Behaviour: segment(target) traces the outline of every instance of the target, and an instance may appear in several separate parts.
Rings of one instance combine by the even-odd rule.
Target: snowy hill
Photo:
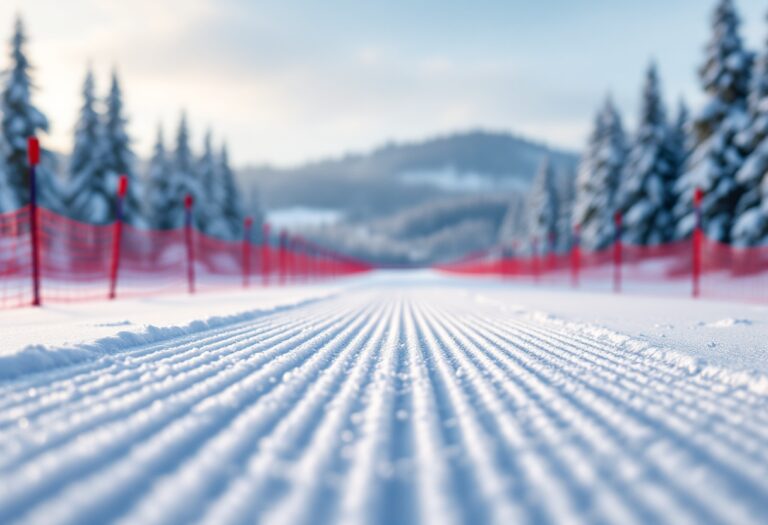
[[[444,197],[405,208],[381,218],[364,221],[342,221],[315,227],[302,228],[304,234],[321,243],[353,256],[385,265],[426,265],[437,262],[446,262],[461,257],[469,252],[485,250],[497,244],[504,221],[510,207],[523,201],[520,196],[503,194],[499,195],[475,195]]]
[[[261,168],[245,168],[239,171],[243,186],[257,188],[269,220],[277,227],[301,232],[311,238],[349,254],[384,264],[426,264],[458,257],[470,251],[487,249],[497,243],[503,220],[511,204],[520,202],[519,196],[527,192],[535,173],[544,158],[548,158],[556,173],[571,176],[578,160],[575,154],[552,149],[507,133],[480,131],[471,131],[409,143],[391,143],[369,153],[318,162],[291,169]]]
[[[289,169],[266,167],[244,167],[239,173],[243,184],[256,186],[260,192],[262,201],[269,210],[299,207],[341,211],[349,219],[382,216],[441,196],[508,192],[527,188],[541,160],[549,155],[555,168],[571,169],[578,161],[575,154],[558,150],[504,132],[470,131],[407,143],[390,143],[367,154],[352,154],[339,158],[320,161]]]

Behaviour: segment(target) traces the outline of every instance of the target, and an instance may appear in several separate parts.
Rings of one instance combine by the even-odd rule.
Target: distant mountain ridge
[[[368,153],[347,155],[339,158],[312,162],[295,168],[247,167],[238,170],[243,186],[257,188],[263,205],[269,210],[295,206],[342,210],[349,219],[380,217],[439,197],[463,193],[481,194],[527,188],[543,158],[547,155],[557,170],[574,170],[577,162],[576,154],[537,143],[507,132],[476,130],[444,135],[419,141],[389,143]]]

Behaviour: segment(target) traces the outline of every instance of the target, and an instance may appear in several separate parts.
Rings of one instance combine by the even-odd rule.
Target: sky
[[[235,164],[271,164],[287,166],[353,151],[365,151],[389,141],[413,140],[472,128],[507,130],[554,146],[577,150],[584,145],[596,107],[609,92],[616,100],[630,129],[635,119],[643,74],[652,59],[658,64],[665,94],[672,108],[682,96],[694,107],[701,101],[696,74],[709,33],[709,19],[716,0],[397,0],[66,0],[4,0],[0,4],[0,40],[9,41],[15,13],[22,15],[29,35],[28,55],[35,67],[35,102],[53,123],[46,144],[60,151],[69,151],[81,98],[81,85],[89,64],[97,75],[97,88],[105,95],[112,67],[120,73],[136,153],[148,157],[160,123],[170,141],[182,110],[187,110],[197,148],[209,128],[217,141],[227,140]],[[762,49],[768,33],[768,3],[757,0],[734,0],[742,16],[744,40],[754,49]],[[0,58],[0,68],[7,68],[7,43]]]

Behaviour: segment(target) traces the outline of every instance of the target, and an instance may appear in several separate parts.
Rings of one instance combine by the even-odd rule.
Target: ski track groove
[[[637,439],[625,426],[629,425],[637,431],[642,431],[643,425],[647,428],[655,426],[665,430],[665,437],[679,443],[685,442],[687,449],[681,448],[675,449],[674,443],[661,443],[668,448],[660,457],[648,458],[657,463],[655,476],[670,478],[665,475],[665,463],[674,457],[671,453],[688,454],[697,448],[695,435],[685,438],[671,428],[669,422],[655,417],[652,421],[627,404],[619,407],[621,400],[617,399],[605,386],[598,387],[573,375],[570,380],[579,384],[590,392],[590,397],[581,403],[582,414],[598,411],[596,417],[609,433],[615,433],[630,442]],[[677,489],[677,496],[686,501],[685,510],[680,509],[678,519],[683,520],[688,511],[698,510],[698,515],[694,518],[686,516],[685,520],[694,523],[706,523],[712,520],[711,512],[715,514],[730,506],[730,500],[721,498],[719,494],[703,493],[697,489],[698,480],[693,480],[688,483],[684,479],[680,479],[684,485],[689,484],[692,490],[687,491],[672,484],[667,485],[669,490]],[[570,353],[562,345],[556,348],[563,353],[555,354],[543,347],[546,343],[517,326],[520,332],[513,342],[510,338],[509,331],[505,336],[508,343],[517,348],[516,355],[524,355],[523,351],[535,349],[552,356],[552,367],[568,363],[566,356]],[[751,483],[736,483],[740,490],[752,490],[756,502],[767,495],[764,481],[755,480],[755,484]],[[741,524],[753,522],[748,510],[728,508],[730,512],[739,511]],[[719,469],[731,470],[732,475],[738,478],[745,473],[730,469],[728,465],[717,465]],[[475,318],[479,326],[483,326],[484,320]],[[730,449],[730,454],[738,454],[738,449]],[[578,361],[579,354],[570,361]],[[651,467],[653,463],[646,463],[644,467]],[[706,455],[696,451],[699,456]],[[489,324],[488,329],[493,330]]]
[[[216,374],[209,374],[202,383],[192,383],[189,378],[175,391],[171,392],[169,397],[175,394],[179,398],[177,403],[172,403],[166,398],[164,403],[154,399],[145,412],[130,411],[131,415],[125,418],[114,420],[117,428],[102,425],[91,434],[72,435],[68,437],[89,443],[89,447],[78,447],[77,441],[66,441],[74,449],[70,454],[47,450],[47,456],[23,465],[21,469],[11,470],[9,474],[21,480],[29,480],[31,487],[24,487],[24,483],[0,484],[0,522],[4,521],[9,514],[33,498],[45,496],[45,492],[54,492],[69,477],[75,474],[80,477],[103,465],[105,457],[91,451],[100,448],[104,449],[123,450],[129,449],[135,440],[143,441],[158,433],[178,416],[186,413],[193,408],[199,412],[205,412],[204,402],[211,404],[215,394],[223,392],[244,378],[257,373],[270,376],[266,380],[274,379],[274,369],[280,369],[281,362],[278,356],[261,369],[245,360],[237,360],[234,367],[228,369],[225,363],[220,364]],[[275,354],[291,355],[291,339],[280,345],[275,346],[268,351]],[[336,324],[355,319],[351,312],[343,318],[335,319]],[[256,362],[265,361],[259,352],[248,357]],[[182,438],[189,429],[183,428],[177,437]],[[24,467],[37,470],[25,475]],[[17,496],[27,488],[26,498]],[[132,431],[134,435],[128,440],[126,434]],[[108,439],[117,435],[121,438],[115,441]],[[153,410],[160,413],[151,418]],[[40,522],[45,523],[45,518],[42,514]],[[232,377],[221,378],[222,373]],[[307,347],[306,354],[312,349]]]
[[[695,421],[691,416],[698,407],[694,407],[686,413],[668,413],[661,413],[665,418],[649,418],[644,414],[640,413],[635,407],[628,405],[629,409],[624,408],[631,416],[635,416],[635,422],[640,426],[644,425],[663,427],[677,441],[683,441],[682,434],[690,433],[696,440],[695,427]],[[621,392],[617,394],[610,386],[611,382],[618,376],[618,371],[601,374],[605,380],[602,387],[596,387],[592,385],[585,385],[592,389],[595,393],[601,395],[617,404],[625,400],[621,399]],[[763,472],[753,474],[749,466],[752,458],[748,458],[743,464],[737,466],[732,475],[738,476],[742,474],[751,475],[754,481],[764,479]],[[529,339],[529,343],[537,345],[541,348],[545,341],[540,331],[537,335],[532,329],[524,332]],[[579,357],[583,357],[583,352],[577,353],[567,351],[567,346],[565,345],[560,348],[566,350],[563,355],[566,361],[574,365],[578,364]],[[734,442],[729,437],[725,438],[733,442],[727,444],[733,448],[733,452],[729,451],[728,456],[738,456],[742,453],[738,448],[747,438],[741,435],[740,440]],[[732,466],[730,457],[724,457],[720,469]],[[590,371],[600,373],[602,365],[595,359],[592,363],[595,367]],[[683,400],[670,397],[665,406],[673,406]],[[701,450],[698,454],[706,454],[710,451]],[[740,474],[738,470],[747,468]],[[690,440],[686,443],[690,449]],[[674,428],[675,423],[681,427]]]
[[[532,479],[544,469],[544,478],[538,482],[547,489],[540,492],[549,496],[554,492],[560,504],[552,506],[541,503],[546,513],[561,512],[550,516],[551,521],[559,522],[578,521],[579,515],[576,510],[578,503],[560,482],[560,478],[568,479],[572,493],[580,483],[577,474],[581,471],[581,476],[588,476],[587,485],[597,481],[588,473],[577,467],[567,468],[568,464],[585,452],[599,453],[611,440],[608,434],[600,435],[590,443],[590,436],[579,436],[580,440],[588,443],[576,443],[571,448],[563,450],[561,440],[553,435],[553,429],[569,425],[568,413],[561,410],[568,402],[557,398],[546,381],[541,381],[536,366],[523,360],[508,360],[504,354],[508,349],[495,343],[492,338],[488,338],[465,336],[477,351],[472,358],[485,361],[484,366],[493,375],[496,382],[512,402],[511,406],[502,409],[499,420],[508,418],[506,411],[522,408],[529,408],[533,413],[527,417],[520,417],[526,424],[526,434],[531,444],[549,444],[551,451],[535,445],[522,456],[527,459],[526,466]],[[611,497],[611,486],[603,486],[601,492],[595,492],[600,498]],[[638,518],[624,510],[621,523],[631,523]],[[592,446],[591,450],[581,450],[569,455],[569,451],[575,451],[575,445]],[[645,516],[643,523],[660,521],[658,517]],[[612,502],[614,511],[623,504],[614,497]],[[485,347],[479,346],[473,341],[485,342]],[[634,512],[641,513],[645,510],[638,506]],[[620,448],[620,444],[613,442],[614,450]],[[550,405],[554,402],[559,410],[553,410]],[[496,347],[498,352],[482,350]],[[532,461],[531,453],[538,453]],[[521,378],[509,381],[508,377]],[[631,499],[633,491],[628,491]],[[457,328],[457,334],[463,329]],[[584,495],[584,486],[580,490]],[[596,516],[591,517],[599,522]]]
[[[278,493],[286,496],[291,490],[290,458],[300,457],[303,448],[301,443],[312,437],[318,426],[329,421],[322,417],[324,410],[335,411],[332,405],[343,384],[350,365],[359,364],[363,338],[370,332],[377,320],[381,318],[383,305],[379,304],[375,311],[359,318],[356,325],[351,326],[346,338],[337,345],[336,357],[316,380],[307,384],[307,392],[286,412],[281,414],[276,426],[269,433],[261,434],[261,446],[244,457],[245,468],[231,481],[229,489],[208,508],[199,521],[205,523],[250,523],[273,503],[272,494]],[[307,480],[294,476],[297,485],[306,487]],[[293,461],[292,469],[299,469],[299,462]]]
[[[128,348],[85,362],[0,383],[0,523],[200,523],[204,524],[423,523],[456,524],[469,523],[622,523],[760,524],[768,522],[768,396],[726,383],[720,377],[636,351],[633,347],[545,317],[507,312],[501,303],[482,302],[465,289],[427,287],[361,289],[195,333]]]
[[[36,427],[45,428],[47,438],[36,447],[39,452],[51,449],[54,439],[49,436],[57,434],[61,425],[65,425],[64,430],[57,439],[63,443],[68,439],[77,436],[82,436],[82,432],[99,423],[103,424],[119,415],[131,412],[158,400],[162,391],[146,392],[146,386],[139,381],[123,392],[108,389],[114,384],[127,383],[129,386],[132,379],[142,379],[147,372],[143,371],[135,375],[115,374],[114,383],[104,385],[90,397],[85,398],[81,407],[74,403],[61,413],[54,413],[54,417],[40,417]],[[221,370],[227,363],[219,362],[217,355],[209,355],[210,349],[205,346],[205,338],[202,345],[190,344],[190,350],[185,352],[182,345],[182,353],[194,352],[190,356],[194,362],[159,378],[165,385],[177,376],[186,377],[186,383],[198,376],[204,376],[207,372]],[[239,356],[251,341],[249,337],[224,351],[232,357]],[[127,405],[110,412],[104,404],[114,401]],[[36,452],[34,447],[28,447],[26,451],[16,451],[16,457],[26,453],[28,457]],[[0,462],[0,466],[8,468],[15,458],[12,453],[5,461]],[[92,422],[87,420],[88,412],[83,413],[84,409],[94,413]],[[20,421],[28,421],[26,413],[17,414]],[[301,324],[297,329],[289,332],[289,338],[301,331]],[[78,414],[74,426],[70,416],[74,412]],[[7,435],[12,438],[26,429],[26,427],[19,432],[12,432]],[[272,341],[265,339],[259,346],[266,346]],[[165,363],[161,360],[156,368],[161,370]],[[174,393],[173,389],[168,389],[167,395]],[[218,341],[214,349],[221,349]],[[210,364],[210,370],[204,367]],[[21,462],[17,459],[15,463]]]

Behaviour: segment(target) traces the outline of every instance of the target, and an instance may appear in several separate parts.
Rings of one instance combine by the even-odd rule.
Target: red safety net
[[[515,257],[502,257],[485,254],[453,263],[437,266],[440,270],[458,275],[493,276],[526,282],[577,287],[589,290],[609,290],[639,293],[686,296],[695,294],[697,273],[699,295],[703,297],[752,301],[768,301],[768,247],[739,248],[713,241],[701,235],[699,250],[699,271],[695,271],[695,252],[698,246],[694,240],[685,240],[657,246],[638,246],[621,243],[600,251],[590,252],[575,247],[570,253]]]
[[[30,304],[32,299],[32,289],[30,284],[32,280],[31,263],[31,243],[29,223],[29,208],[25,207],[15,212],[0,214],[0,308],[15,307]]]
[[[162,231],[136,228],[126,224],[93,225],[76,221],[42,208],[38,208],[39,289],[41,302],[66,302],[108,298],[113,285],[117,297],[138,296],[172,292],[217,290],[255,285],[296,283],[369,271],[372,266],[303,242],[292,248],[261,243],[222,240],[204,234],[192,228]],[[33,239],[31,233],[30,208],[26,207],[14,212],[0,214],[0,309],[30,305],[33,300]]]

